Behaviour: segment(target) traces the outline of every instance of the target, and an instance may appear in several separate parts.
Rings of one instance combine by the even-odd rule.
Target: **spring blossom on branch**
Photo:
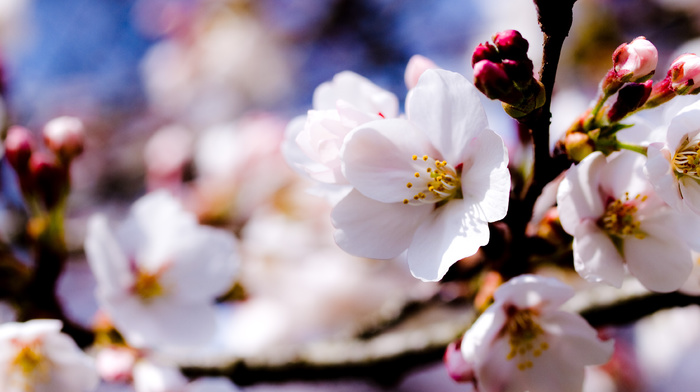
[[[455,262],[474,253],[489,240],[488,223],[504,218],[507,210],[510,187],[510,176],[507,168],[508,154],[501,137],[488,128],[487,119],[479,100],[478,91],[461,75],[447,70],[426,70],[406,101],[407,118],[379,120],[367,123],[352,130],[345,139],[341,153],[343,173],[354,189],[336,205],[331,215],[337,244],[349,253],[368,258],[392,258],[407,250],[408,263],[414,276],[427,281],[438,281]]]

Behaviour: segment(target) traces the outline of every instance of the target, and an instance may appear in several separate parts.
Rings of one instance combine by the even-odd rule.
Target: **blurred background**
[[[446,294],[444,288],[416,282],[399,260],[385,264],[351,259],[334,248],[327,207],[304,192],[307,186],[284,163],[278,150],[287,122],[310,109],[314,88],[342,70],[353,70],[395,94],[402,103],[407,92],[403,72],[410,57],[417,53],[431,59],[439,66],[471,77],[471,50],[500,30],[517,29],[530,41],[530,56],[539,67],[542,40],[532,2],[523,0],[0,0],[0,56],[6,113],[10,123],[23,125],[36,133],[51,119],[65,114],[82,118],[87,128],[87,151],[73,164],[73,183],[67,241],[79,255],[86,218],[98,210],[122,218],[130,203],[145,192],[159,188],[171,189],[204,222],[228,228],[241,238],[245,255],[241,283],[247,302],[231,311],[222,311],[223,344],[242,356],[257,354],[286,341],[307,342],[355,329],[357,321],[404,303]],[[566,42],[555,92],[553,133],[561,132],[595,97],[599,82],[611,65],[611,54],[618,45],[643,35],[659,48],[659,65],[655,79],[662,79],[671,61],[682,52],[700,48],[700,3],[696,0],[579,0],[574,9],[574,26]],[[383,386],[371,381],[344,381],[332,387],[334,391],[391,390],[401,391],[460,390],[437,360]],[[95,282],[79,256],[70,265],[60,287],[67,311],[84,326],[92,323],[98,308],[91,295]],[[23,210],[13,175],[3,167],[3,236],[11,242],[22,229]],[[517,142],[515,123],[502,113],[499,103],[484,99],[491,125],[511,146]],[[329,391],[329,384],[296,382],[247,387],[253,391]],[[629,374],[621,376],[608,368],[600,377],[611,391],[643,390]],[[675,366],[643,388],[664,391],[662,379],[679,370]],[[632,346],[636,345],[632,327],[617,332]],[[700,336],[693,335],[677,345],[679,352],[685,343],[700,344]],[[104,390],[129,390],[124,386],[104,386]],[[688,318],[697,332],[700,318]],[[257,326],[275,325],[261,332]]]

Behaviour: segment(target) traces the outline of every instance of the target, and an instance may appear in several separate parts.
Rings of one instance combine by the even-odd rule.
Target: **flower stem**
[[[617,141],[617,147],[620,149],[624,149],[636,152],[641,154],[645,156],[647,155],[647,147],[642,146],[638,145],[625,143],[623,142]]]

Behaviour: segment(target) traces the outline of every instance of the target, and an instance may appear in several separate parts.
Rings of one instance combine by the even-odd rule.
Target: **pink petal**
[[[407,65],[405,72],[404,78],[406,86],[409,90],[415,87],[417,84],[421,75],[428,69],[434,69],[438,68],[436,64],[431,60],[423,56],[419,55],[413,55],[410,59]]]

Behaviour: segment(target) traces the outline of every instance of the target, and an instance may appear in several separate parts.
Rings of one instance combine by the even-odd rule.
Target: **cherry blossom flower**
[[[293,155],[306,157],[305,161],[291,160],[290,165],[315,180],[323,183],[336,184],[347,184],[341,171],[340,150],[345,136],[355,127],[367,122],[383,118],[394,118],[398,116],[398,100],[395,95],[375,85],[364,77],[350,71],[344,71],[334,76],[332,81],[323,83],[315,90],[313,98],[313,110],[309,111],[302,126],[301,120],[291,122],[287,130],[287,149],[294,151],[298,148],[302,153]],[[296,142],[297,146],[289,145]]]
[[[680,112],[671,120],[666,137],[665,143],[651,143],[648,148],[648,160],[644,171],[660,197],[667,203],[679,211],[684,211],[686,207],[696,214],[700,215],[700,102],[688,106]]]
[[[544,392],[581,391],[584,378],[584,367],[588,365],[601,364],[607,361],[613,350],[613,341],[600,341],[596,332],[581,316],[557,309],[574,295],[573,289],[555,279],[531,275],[521,275],[500,286],[494,294],[494,303],[484,312],[464,335],[461,346],[463,358],[472,366],[472,378],[480,392],[514,392],[531,391]]]
[[[626,269],[647,288],[654,291],[665,292],[676,290],[685,282],[692,268],[691,246],[697,249],[698,239],[693,237],[693,233],[698,233],[693,220],[684,219],[658,197],[644,177],[642,171],[644,157],[640,154],[624,151],[607,160],[599,151],[589,155],[577,166],[570,168],[558,189],[557,198],[560,218],[563,229],[574,237],[573,247],[575,268],[582,277],[593,282],[603,282],[620,288]]]
[[[98,386],[99,378],[92,359],[80,350],[70,337],[60,332],[63,324],[58,320],[38,319],[22,323],[11,322],[0,325],[0,390],[4,392],[81,392],[92,391]]]
[[[186,345],[202,343],[210,339],[215,329],[214,299],[231,287],[237,270],[236,243],[232,235],[220,230],[199,225],[193,215],[183,210],[177,201],[165,191],[147,194],[134,204],[127,220],[113,232],[104,216],[98,215],[90,219],[85,246],[88,260],[98,283],[97,295],[99,301],[130,345],[137,347],[157,347],[163,345]]]
[[[356,128],[347,136],[341,152],[344,174],[354,189],[336,205],[332,213],[336,241],[340,247],[351,254],[373,258],[392,258],[407,250],[408,263],[414,276],[427,281],[440,280],[453,263],[474,253],[489,240],[488,223],[501,219],[506,215],[510,186],[507,151],[500,136],[487,128],[487,120],[476,89],[461,75],[443,70],[426,70],[407,101],[407,119],[385,119],[368,123]]]

